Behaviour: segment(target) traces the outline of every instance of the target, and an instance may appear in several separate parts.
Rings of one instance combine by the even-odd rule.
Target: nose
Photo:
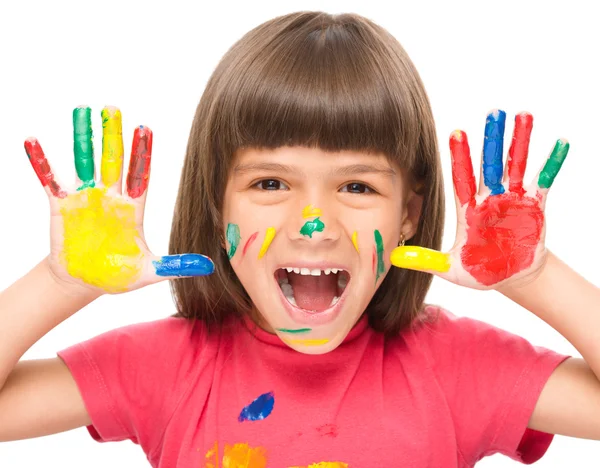
[[[334,208],[329,205],[326,209],[323,205],[311,204],[307,204],[301,209],[294,210],[295,212],[290,213],[288,228],[289,235],[292,240],[303,241],[314,244],[324,241],[332,242],[339,239],[341,230],[337,219],[337,215]]]

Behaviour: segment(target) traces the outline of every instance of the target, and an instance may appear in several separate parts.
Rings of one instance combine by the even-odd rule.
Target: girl
[[[123,151],[120,110],[109,106],[103,110],[103,145],[100,181],[94,175],[90,109],[79,107],[73,112],[75,160],[79,184],[70,191],[54,175],[37,139],[26,140],[26,153],[51,202],[51,255],[0,295],[0,440],[23,439],[85,426],[98,441],[132,440],[142,447],[153,467],[468,467],[489,454],[500,453],[528,464],[542,457],[555,433],[600,440],[600,354],[597,345],[599,291],[545,249],[545,198],[567,154],[568,143],[559,139],[531,185],[522,185],[533,117],[526,113],[518,114],[506,169],[502,162],[505,113],[498,110],[488,114],[479,189],[475,184],[466,134],[459,131],[450,136],[459,224],[455,246],[447,254],[439,253],[443,222],[443,186],[431,108],[417,72],[399,43],[379,26],[360,16],[302,12],[275,18],[250,31],[228,51],[210,79],[196,111],[181,180],[168,257],[152,256],[145,243],[142,227],[153,134],[146,126],[135,130],[124,195],[121,188]],[[128,292],[165,279],[172,280],[178,316],[114,330],[59,352],[57,359],[18,362],[27,349],[49,330],[103,294]],[[584,359],[569,358],[491,326],[423,303],[433,274],[473,289],[496,289],[548,322],[580,351]]]

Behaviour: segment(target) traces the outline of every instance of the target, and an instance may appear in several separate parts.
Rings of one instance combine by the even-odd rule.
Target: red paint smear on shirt
[[[135,129],[134,133],[130,163],[127,178],[127,191],[129,196],[134,199],[140,197],[147,189],[149,181],[149,175],[152,147],[152,139],[153,135],[151,129],[141,126]]]
[[[34,138],[27,139],[24,145],[31,164],[38,178],[44,187],[48,186],[51,192],[55,197],[62,198],[66,197],[67,193],[63,191],[55,180],[51,169],[43,151],[38,141]]]
[[[338,429],[337,425],[333,424],[324,424],[324,425],[317,427],[317,432],[322,436],[327,436],[334,437],[334,438],[338,436]]]
[[[252,234],[246,243],[243,248],[242,254],[242,258],[245,255],[246,251],[248,248],[256,238],[258,234],[258,232],[254,232],[256,233]]]
[[[463,131],[453,132],[450,138],[450,148],[452,156],[452,174],[455,190],[461,206],[469,202],[473,197],[476,190],[475,185],[475,181],[468,142],[466,134]]]
[[[488,286],[495,284],[529,267],[533,263],[535,251],[539,243],[544,221],[544,214],[541,207],[541,199],[524,196],[518,193],[508,192],[501,195],[489,196],[479,205],[475,205],[474,200],[469,206],[466,213],[467,231],[467,241],[461,252],[462,266],[481,284]]]
[[[522,184],[525,171],[531,134],[533,123],[533,115],[526,113],[521,113],[516,116],[515,121],[515,125],[512,142],[509,151],[508,169],[509,183],[509,190],[523,195],[524,191]]]

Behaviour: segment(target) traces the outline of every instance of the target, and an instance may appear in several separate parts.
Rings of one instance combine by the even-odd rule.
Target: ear
[[[410,188],[408,191],[404,208],[404,218],[401,227],[401,231],[404,235],[406,240],[412,238],[416,233],[421,215],[424,196],[417,193]]]

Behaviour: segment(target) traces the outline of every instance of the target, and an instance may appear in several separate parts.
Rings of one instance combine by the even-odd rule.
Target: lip
[[[288,301],[278,283],[277,278],[273,274],[273,280],[277,289],[281,301],[291,319],[296,323],[315,326],[328,324],[336,319],[340,312],[343,304],[344,304],[351,279],[348,282],[342,294],[336,303],[331,307],[320,312],[310,313],[305,312],[304,310],[293,305]],[[310,268],[309,264],[303,263],[301,267],[298,263],[298,267]],[[325,268],[336,268],[335,266],[329,266],[332,264],[327,264]],[[314,268],[319,268],[316,264],[312,264]],[[341,266],[337,268],[344,269]]]

